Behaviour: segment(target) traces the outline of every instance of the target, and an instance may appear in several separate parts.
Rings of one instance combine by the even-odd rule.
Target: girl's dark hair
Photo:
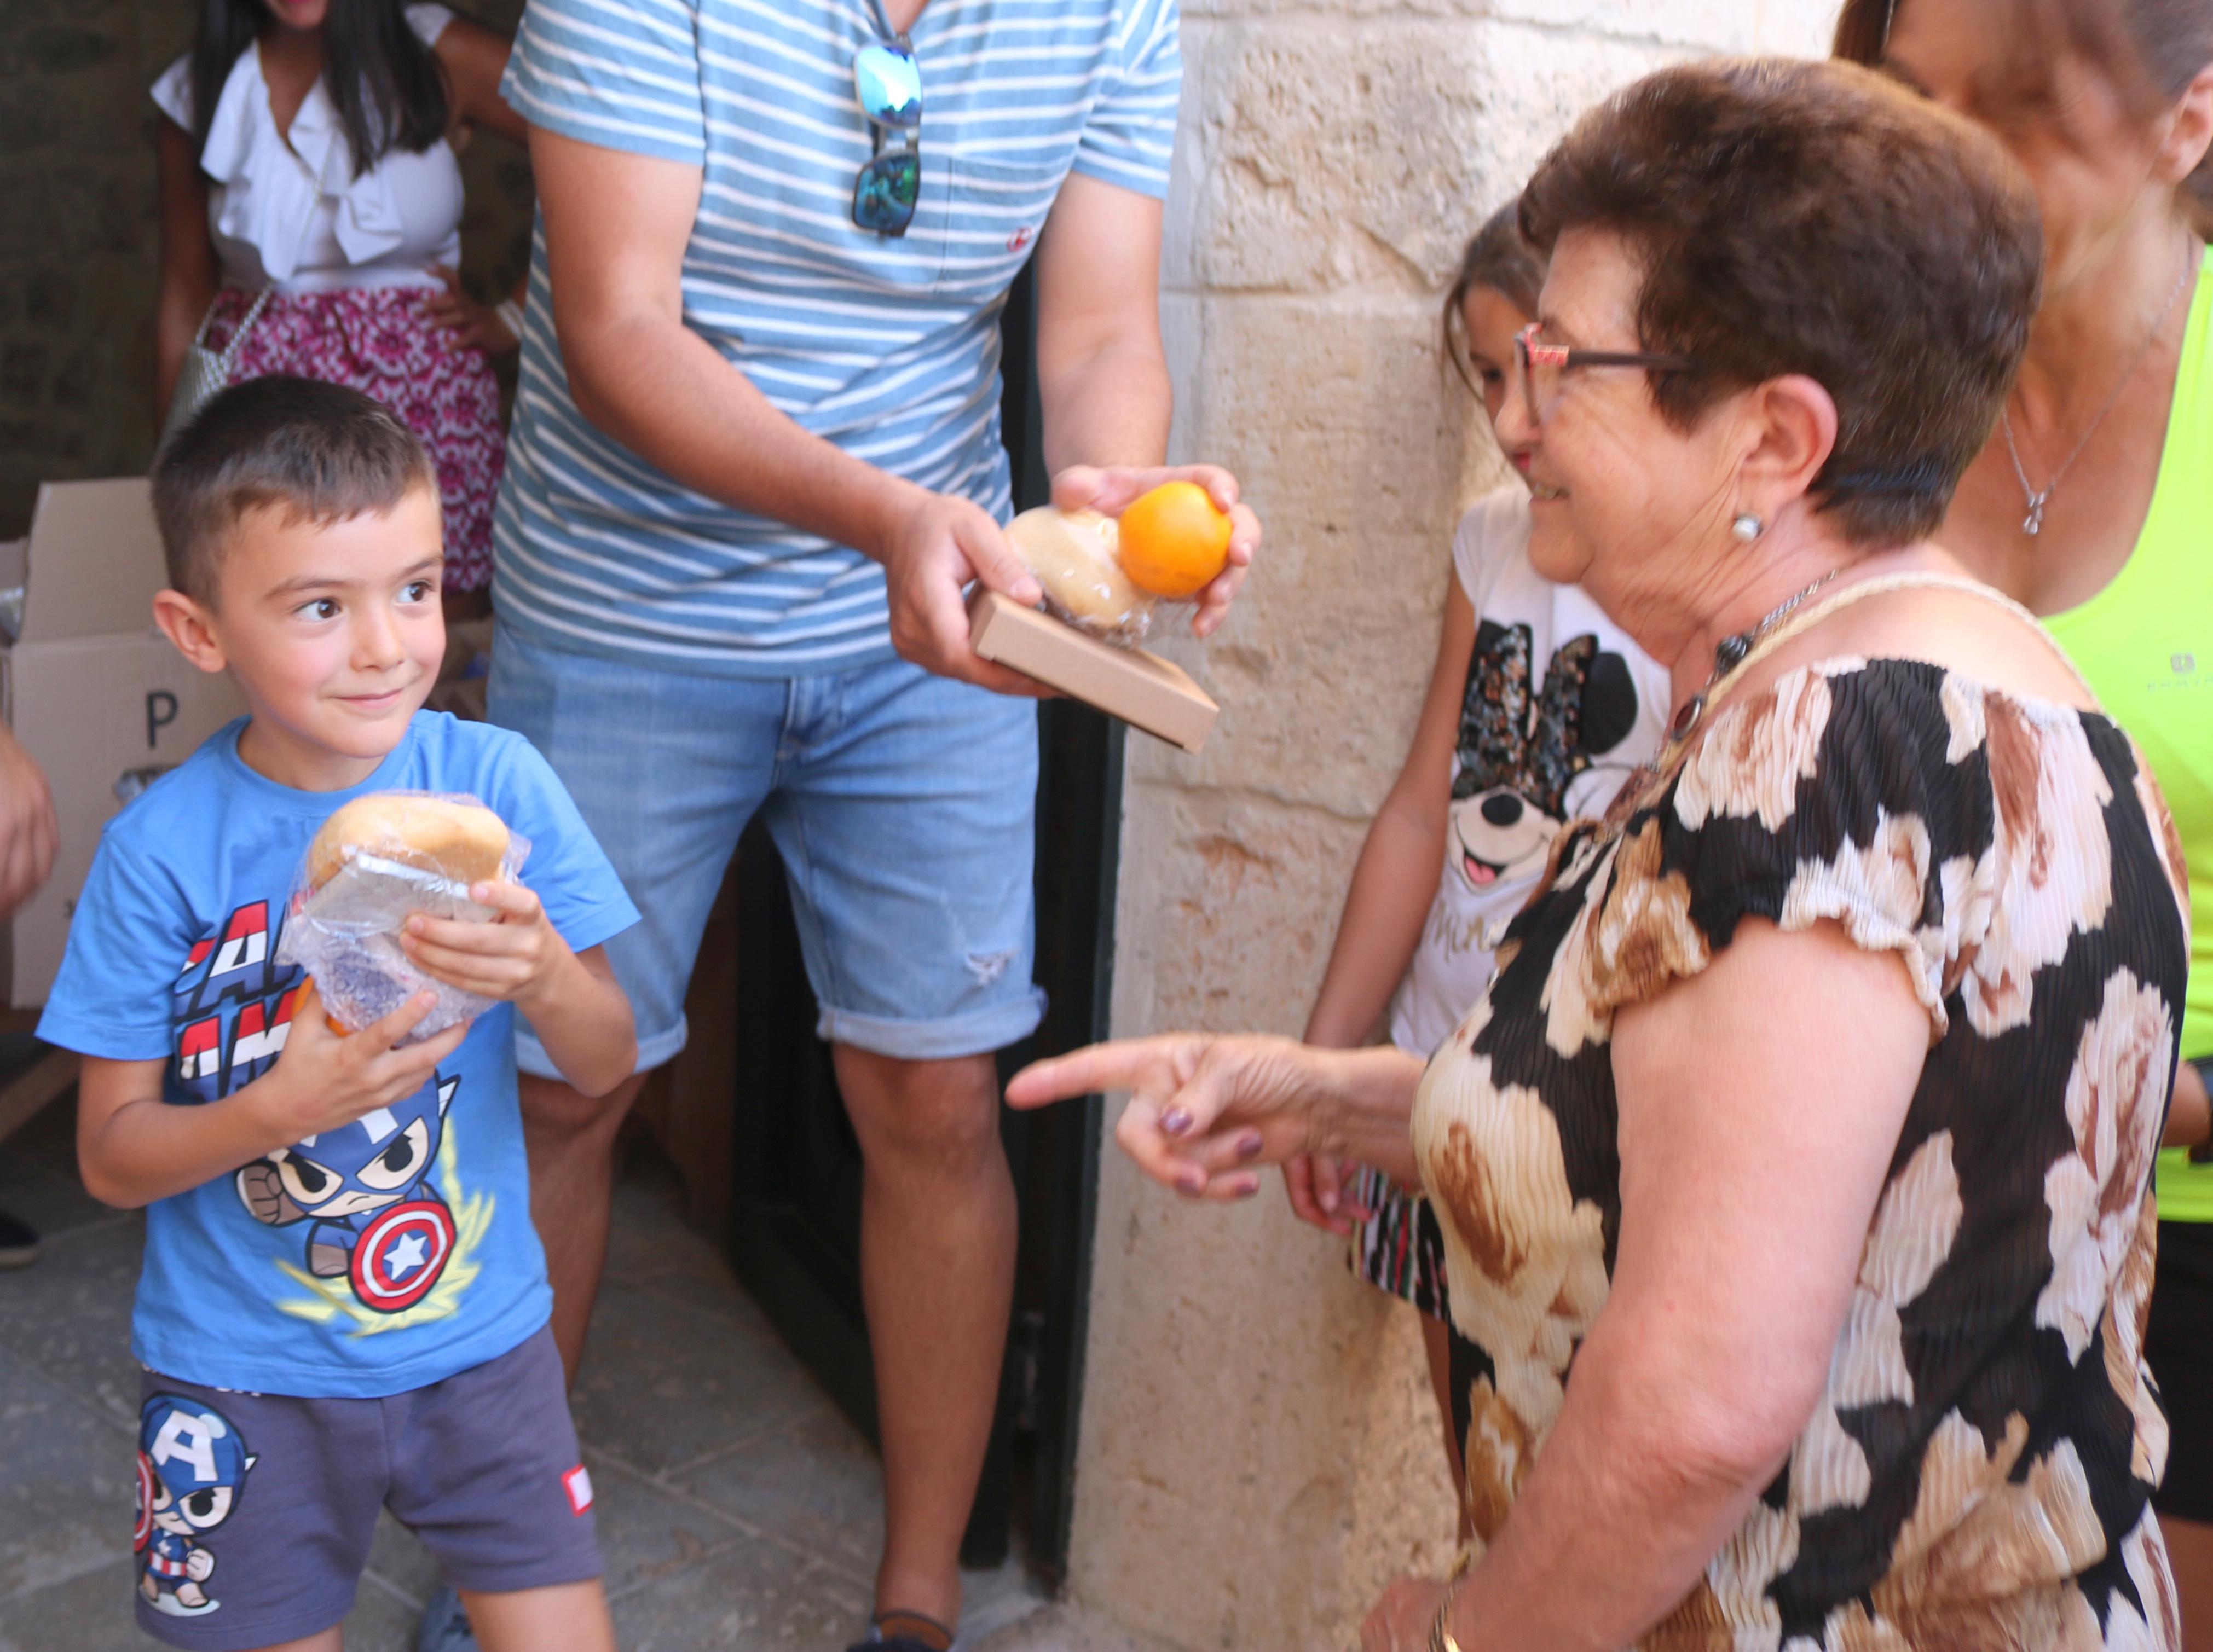
[[[1466,385],[1480,395],[1469,367],[1463,307],[1469,294],[1477,288],[1489,287],[1503,295],[1526,315],[1535,317],[1548,260],[1523,237],[1520,222],[1518,199],[1499,209],[1478,230],[1465,248],[1457,274],[1444,299],[1441,319],[1443,353]]]
[[[2139,118],[2152,119],[2179,98],[2195,76],[2213,61],[2213,3],[2206,0],[1944,0],[1973,8],[1980,23],[1978,36],[1991,43],[1990,57],[1974,88],[1977,112],[1997,126],[2049,124],[2065,134],[2066,120],[2055,70],[2063,55],[2074,53],[2116,89],[2124,108]],[[1892,22],[1900,3],[1931,3],[1933,0],[1845,0],[1834,34],[1833,56],[1870,67],[1884,68]],[[2213,155],[2209,155],[2182,185],[2184,196],[2201,233],[2213,228]]]
[[[414,31],[405,18],[401,0],[331,0],[324,30],[324,81],[352,149],[356,177],[370,169],[391,148],[420,153],[444,136],[449,122],[449,101],[444,75],[434,52]],[[200,23],[190,62],[196,152],[204,149],[213,114],[232,68],[271,19],[263,0],[203,0]]]

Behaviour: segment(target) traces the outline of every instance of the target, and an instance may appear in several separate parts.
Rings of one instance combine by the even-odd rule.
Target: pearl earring
[[[1749,512],[1739,513],[1732,522],[1732,533],[1741,543],[1750,544],[1757,540],[1764,531],[1764,524],[1759,516]]]

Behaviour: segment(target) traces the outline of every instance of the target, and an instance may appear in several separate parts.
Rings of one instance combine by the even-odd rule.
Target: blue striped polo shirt
[[[800,427],[885,470],[933,489],[966,496],[1004,520],[1011,507],[1009,468],[1000,437],[997,322],[1006,295],[1070,169],[1156,198],[1166,194],[1180,78],[1176,0],[930,0],[911,34],[924,85],[920,202],[905,237],[884,239],[851,223],[853,179],[874,151],[852,82],[855,52],[882,34],[872,0],[529,0],[502,90],[533,125],[595,145],[702,166],[704,191],[681,271],[686,322]],[[497,519],[496,598],[503,621],[546,645],[667,667],[765,678],[849,669],[891,657],[882,568],[855,550],[724,506],[677,483],[583,419],[570,395],[552,324],[542,219],[534,239],[521,379]]]

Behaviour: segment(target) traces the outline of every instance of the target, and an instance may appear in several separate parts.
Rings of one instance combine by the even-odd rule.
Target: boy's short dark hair
[[[1702,370],[1651,377],[1655,407],[1676,428],[1688,430],[1723,395],[1789,373],[1810,375],[1834,398],[1840,428],[1812,495],[1848,539],[1865,545],[1904,543],[1936,530],[1960,476],[1989,438],[2023,351],[2039,295],[2043,246],[2037,206],[2027,180],[1990,134],[1869,71],[1836,62],[1711,61],[1665,70],[1638,82],[1583,117],[1540,167],[1521,197],[1523,232],[1546,252],[1564,232],[1584,227],[1619,234],[1643,265],[1637,306],[1639,349],[1692,356]]]
[[[212,604],[221,557],[229,534],[248,511],[272,506],[319,524],[390,509],[417,486],[436,488],[435,468],[423,445],[399,419],[368,395],[344,386],[287,374],[249,380],[221,391],[170,440],[157,460],[152,480],[153,503],[172,587],[203,603]]]

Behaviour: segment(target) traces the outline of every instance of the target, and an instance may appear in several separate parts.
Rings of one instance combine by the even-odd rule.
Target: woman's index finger
[[[1137,1089],[1150,1078],[1173,1083],[1167,1053],[1174,1041],[1169,1037],[1110,1041],[1030,1065],[1010,1079],[1005,1094],[1009,1105],[1018,1108],[1033,1108],[1089,1094]]]

